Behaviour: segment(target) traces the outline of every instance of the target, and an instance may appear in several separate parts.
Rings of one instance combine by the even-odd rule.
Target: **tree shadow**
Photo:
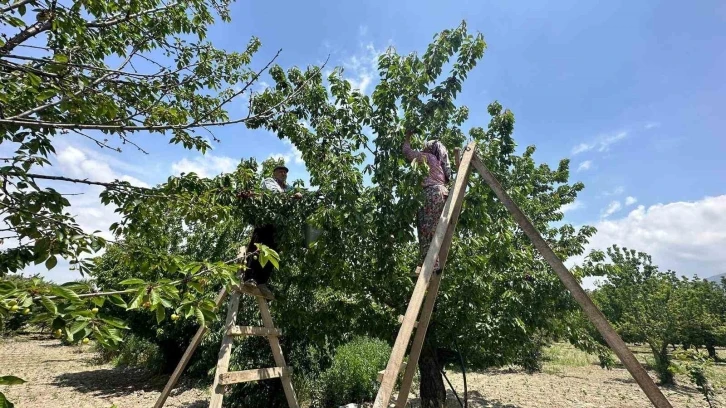
[[[209,405],[209,400],[196,400],[198,401],[190,402],[186,403],[180,406],[180,408],[207,408]]]
[[[470,407],[493,408],[523,408],[522,406],[504,403],[497,400],[487,398],[477,391],[468,391],[468,404]],[[446,408],[459,408],[460,406],[455,395],[449,390],[447,390],[447,401]],[[409,399],[407,407],[412,408],[421,408],[421,403],[420,398],[417,396],[414,398]],[[464,396],[463,393],[458,396],[463,400]]]
[[[165,384],[168,377],[151,374],[144,370],[127,368],[114,368],[110,369],[99,369],[90,371],[71,373],[65,373],[56,377],[51,385],[62,387],[69,387],[81,392],[106,397],[120,397],[138,391],[159,391]]]

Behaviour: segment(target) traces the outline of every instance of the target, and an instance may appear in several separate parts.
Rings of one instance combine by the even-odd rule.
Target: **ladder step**
[[[281,336],[282,332],[280,329],[274,328],[259,327],[245,326],[234,326],[227,332],[227,336]]]
[[[250,287],[243,285],[236,285],[234,288],[236,291],[258,297],[264,298],[268,300],[273,300],[275,299],[274,295],[270,293],[266,294],[262,293],[259,288],[254,287]]]
[[[386,370],[385,369],[378,372],[377,380],[379,383],[383,381],[382,380]],[[401,364],[400,371],[403,372],[405,371],[407,364],[406,362],[402,362]]]
[[[422,268],[421,266],[417,266],[417,267],[413,273],[410,276],[414,278],[418,278],[418,277],[420,273]]]
[[[399,324],[403,323],[405,316],[401,315],[399,315],[398,318],[398,322]],[[414,328],[417,328],[418,324],[418,322],[417,320],[414,324]]]
[[[254,369],[241,371],[224,373],[220,375],[219,384],[224,385],[268,379],[279,378],[289,376],[292,374],[292,367],[272,367],[270,368]]]

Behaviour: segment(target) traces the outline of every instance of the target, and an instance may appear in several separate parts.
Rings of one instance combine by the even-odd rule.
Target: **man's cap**
[[[273,172],[277,171],[279,169],[286,170],[284,171],[289,172],[289,169],[286,167],[282,165],[278,166],[276,166],[273,170]]]

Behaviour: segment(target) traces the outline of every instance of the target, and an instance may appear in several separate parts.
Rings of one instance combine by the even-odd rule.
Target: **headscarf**
[[[444,144],[437,140],[428,140],[424,145],[424,152],[432,154],[437,158],[440,163],[447,183],[451,180],[452,172],[449,161],[447,149]]]

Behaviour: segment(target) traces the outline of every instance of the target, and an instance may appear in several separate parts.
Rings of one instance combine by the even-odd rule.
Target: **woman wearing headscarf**
[[[437,223],[443,211],[448,194],[447,184],[451,180],[452,174],[446,147],[439,140],[430,140],[426,142],[422,151],[413,150],[410,145],[411,131],[407,131],[405,140],[403,144],[403,154],[408,161],[426,162],[430,173],[423,179],[424,201],[423,206],[417,211],[417,226],[420,254],[420,264],[424,261],[436,229]],[[434,270],[440,270],[438,257],[434,266]]]

